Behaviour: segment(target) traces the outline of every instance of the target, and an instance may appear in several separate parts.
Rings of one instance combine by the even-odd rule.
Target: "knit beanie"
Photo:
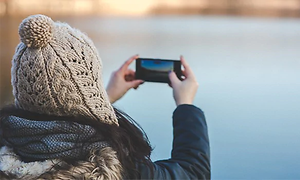
[[[49,17],[42,15],[32,15],[23,20],[19,27],[19,32],[21,43],[17,46],[15,54],[12,61],[12,67],[11,71],[12,79],[13,93],[16,107],[28,111],[43,114],[61,116],[83,116],[109,124],[119,125],[113,109],[110,103],[102,81],[102,64],[96,48],[90,39],[84,34],[78,30],[71,27],[65,23],[55,22]]]

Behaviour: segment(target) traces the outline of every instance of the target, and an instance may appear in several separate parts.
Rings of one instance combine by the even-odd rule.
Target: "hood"
[[[85,161],[79,161],[75,165],[71,165],[58,159],[54,159],[42,161],[27,162],[23,162],[18,155],[13,152],[13,149],[6,146],[2,146],[0,150],[0,179],[101,179],[116,180],[122,178],[122,167],[120,161],[118,160],[116,152],[110,147],[106,147],[99,150],[91,151],[89,158]]]

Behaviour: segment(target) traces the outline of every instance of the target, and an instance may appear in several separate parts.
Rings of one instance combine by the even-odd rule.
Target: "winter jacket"
[[[141,179],[178,179],[182,180],[193,179],[211,179],[210,162],[210,150],[207,126],[203,112],[198,108],[192,105],[179,105],[173,114],[173,137],[174,135],[172,153],[170,159],[157,161],[153,163],[154,169],[153,175],[150,170],[148,166],[140,165],[139,170],[141,174]]]
[[[141,164],[136,164],[140,175],[140,179],[210,179],[210,152],[207,128],[203,112],[198,108],[192,105],[179,105],[173,113],[173,118],[174,136],[172,154],[171,159],[157,161],[152,163],[154,170],[152,171],[148,166]],[[0,179],[120,179],[122,169],[121,164],[117,157],[116,153],[112,148],[108,147],[101,149],[101,151],[94,151],[86,161],[80,161],[75,165],[67,165],[73,170],[71,171],[61,170],[53,168],[53,164],[59,163],[63,165],[61,161],[56,159],[26,163],[21,161],[19,157],[15,154],[11,148],[4,146],[2,146],[0,150]]]

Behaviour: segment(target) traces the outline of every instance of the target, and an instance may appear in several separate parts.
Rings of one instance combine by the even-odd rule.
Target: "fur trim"
[[[44,174],[39,178],[40,180],[49,179],[57,179],[61,180],[78,179],[101,180],[117,180],[122,179],[122,169],[121,162],[118,160],[116,151],[115,151],[110,147],[106,147],[99,150],[92,151],[88,161],[79,161],[75,166],[71,165],[66,169],[57,170],[56,172],[48,173]]]
[[[39,177],[43,173],[51,171],[51,169],[54,165],[54,164],[58,163],[58,160],[53,160],[39,161],[27,163],[20,161],[20,160],[19,156],[14,153],[12,149],[6,146],[3,146],[0,150],[0,170],[6,175],[10,177],[12,177],[16,179],[31,179]]]
[[[103,148],[100,150],[93,150],[90,155],[89,159],[86,161],[79,161],[74,165],[70,165],[65,163],[58,160],[48,160],[41,162],[39,161],[27,163],[20,161],[19,157],[15,154],[11,148],[5,146],[0,149],[0,171],[6,175],[8,179],[37,179],[41,180],[50,179],[57,179],[61,180],[78,179],[101,180],[117,180],[122,179],[122,172],[123,170],[120,162],[117,157],[117,153],[110,147]],[[62,168],[67,167],[69,168]]]

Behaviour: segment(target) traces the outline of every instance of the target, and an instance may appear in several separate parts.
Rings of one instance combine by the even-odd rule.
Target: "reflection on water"
[[[181,17],[159,16],[157,17],[129,18],[70,18],[60,19],[86,32],[93,40],[98,48],[104,64],[104,79],[106,84],[111,71],[119,67],[122,62],[131,55],[138,53],[143,57],[178,59],[180,54],[184,55],[194,70],[200,85],[195,103],[205,111],[208,123],[211,142],[211,152],[213,179],[224,178],[230,179],[235,178],[263,179],[267,178],[296,179],[300,178],[300,162],[295,160],[300,159],[300,144],[296,142],[300,137],[299,126],[300,78],[300,21],[296,19],[263,19],[185,16]],[[170,155],[172,135],[171,121],[172,113],[175,107],[172,97],[172,91],[166,84],[146,83],[137,90],[131,90],[116,106],[126,111],[143,126],[155,148],[152,159],[168,158]],[[9,78],[3,75],[10,72],[10,59],[18,42],[17,29],[20,20],[13,19],[9,20],[1,19],[0,23],[1,31],[1,103],[9,100],[10,88]]]

